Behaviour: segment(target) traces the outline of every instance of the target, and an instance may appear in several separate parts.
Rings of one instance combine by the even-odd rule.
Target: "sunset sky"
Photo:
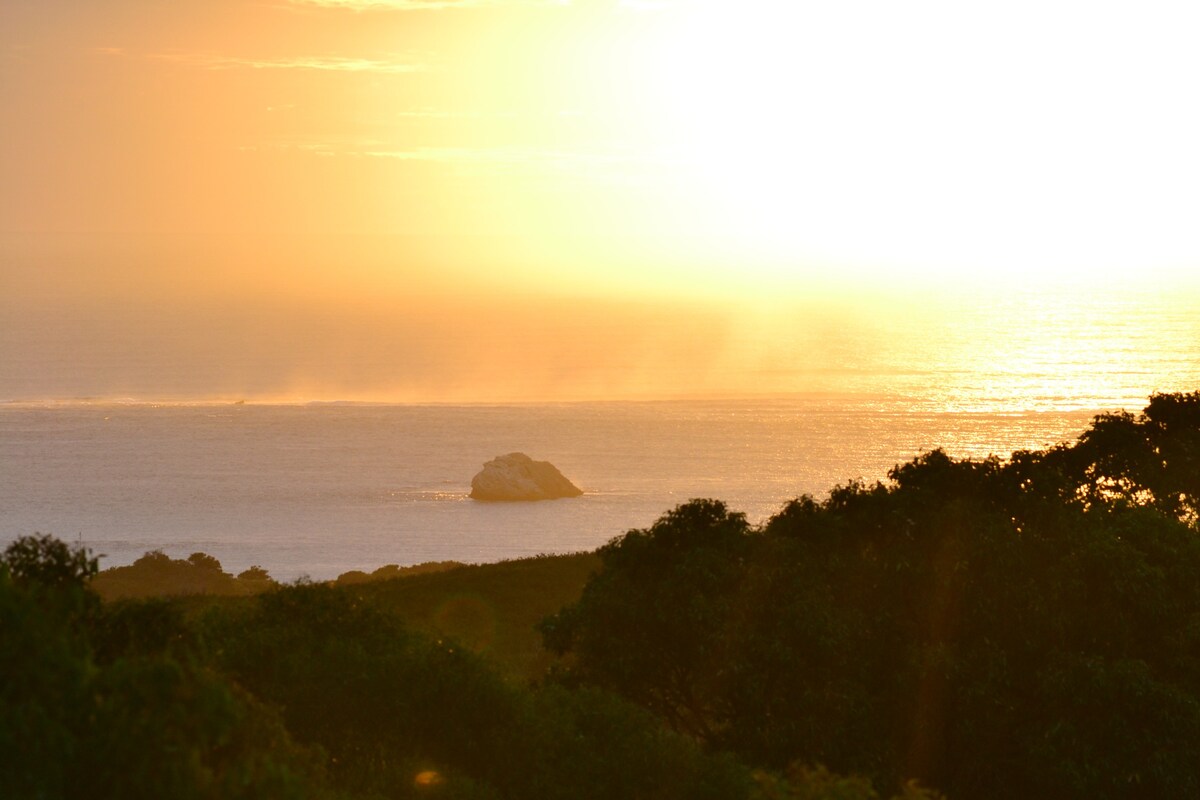
[[[0,400],[76,396],[278,396],[419,399],[559,398],[733,392],[751,375],[768,391],[830,388],[816,377],[847,363],[847,349],[915,332],[913,316],[951,320],[963,307],[947,291],[1029,300],[1029,292],[1125,284],[1173,301],[1194,296],[1200,267],[1200,47],[1200,12],[1190,3],[721,2],[458,0],[40,0],[0,5]],[[868,372],[891,364],[850,355]]]

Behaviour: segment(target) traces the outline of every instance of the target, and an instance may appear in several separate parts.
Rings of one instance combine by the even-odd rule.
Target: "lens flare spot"
[[[432,770],[423,770],[414,776],[414,785],[421,787],[430,787],[438,785],[442,783],[444,779],[439,772]]]

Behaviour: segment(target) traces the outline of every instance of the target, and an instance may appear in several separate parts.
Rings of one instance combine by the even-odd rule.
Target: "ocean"
[[[294,405],[98,403],[0,404],[0,543],[33,532],[50,533],[102,554],[101,567],[129,564],[151,549],[179,559],[199,550],[216,557],[229,572],[260,564],[279,580],[330,579],[347,570],[444,560],[487,562],[541,554],[591,550],[632,528],[646,527],[667,510],[694,497],[718,498],[758,523],[801,494],[823,495],[848,479],[881,480],[892,466],[938,446],[957,456],[1007,455],[1014,449],[1041,448],[1078,436],[1098,409],[1023,411],[951,411],[880,398],[814,397],[781,399],[486,405],[391,405],[328,403]],[[470,480],[485,460],[515,450],[552,463],[586,492],[579,498],[527,503],[481,503],[469,499]]]

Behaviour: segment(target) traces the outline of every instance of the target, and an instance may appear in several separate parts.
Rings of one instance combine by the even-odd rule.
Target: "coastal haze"
[[[257,286],[257,273],[227,275],[221,255],[193,254],[180,266],[161,254],[163,265],[136,282],[123,269],[105,269],[104,247],[56,256],[19,252],[6,261],[6,293],[0,297],[4,358],[0,365],[0,400],[7,402],[131,401],[152,402],[236,401],[505,402],[772,396],[815,393],[901,399],[924,408],[1004,411],[1137,408],[1151,391],[1182,391],[1194,384],[1200,360],[1200,294],[1183,281],[1168,285],[1131,272],[1126,283],[1034,281],[1002,288],[983,278],[918,289],[862,284],[856,295],[833,294],[824,286],[776,297],[674,298],[465,288],[452,294],[445,287],[337,286],[336,269],[326,276],[332,284]],[[152,251],[126,256],[158,264]]]

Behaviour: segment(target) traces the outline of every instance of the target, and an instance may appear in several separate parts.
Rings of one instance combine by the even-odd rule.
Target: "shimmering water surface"
[[[280,578],[328,578],[350,569],[448,559],[473,562],[593,548],[625,530],[647,525],[664,511],[692,497],[717,497],[759,521],[802,492],[820,494],[850,478],[880,479],[894,463],[939,445],[958,455],[983,455],[1051,444],[1075,436],[1088,422],[1090,410],[1001,414],[890,409],[879,402],[809,399],[799,400],[484,406],[377,406],[373,405],[225,406],[80,405],[48,408],[0,407],[0,537],[7,539],[37,530],[80,541],[105,555],[102,565],[127,564],[149,549],[160,549],[176,558],[204,550],[235,571],[259,563]],[[552,462],[587,492],[582,498],[534,503],[478,503],[467,498],[471,477],[485,460],[516,449]]]

